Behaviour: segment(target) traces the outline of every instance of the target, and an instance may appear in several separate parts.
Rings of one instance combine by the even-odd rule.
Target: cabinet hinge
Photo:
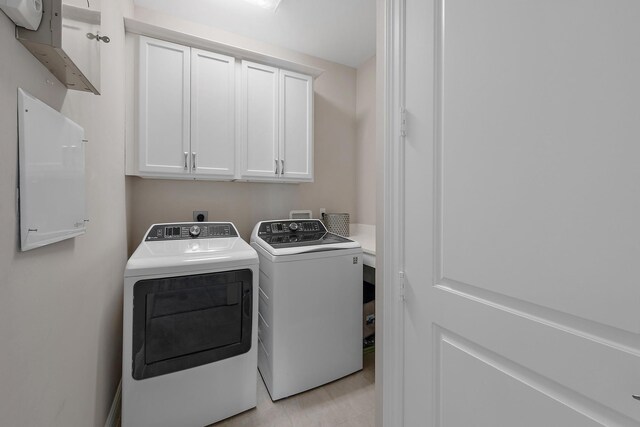
[[[400,136],[402,137],[406,137],[407,118],[406,117],[406,110],[405,108],[401,108],[400,113]]]
[[[405,299],[405,273],[402,271],[398,271],[398,276],[399,296],[400,301],[404,301]]]

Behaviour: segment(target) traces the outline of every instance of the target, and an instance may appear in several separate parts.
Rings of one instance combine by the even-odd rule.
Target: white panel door
[[[280,69],[279,126],[280,145],[279,143],[280,171],[282,178],[300,181],[313,181],[313,77]]]
[[[235,172],[235,100],[235,58],[196,49],[191,49],[191,171],[196,175],[232,178]]]
[[[398,267],[405,277],[404,360],[404,426],[533,426],[640,426],[640,402],[631,396],[640,393],[640,87],[640,2],[627,0],[406,0],[406,81],[407,137],[402,143],[401,179],[405,183],[398,232],[402,233],[404,260]]]
[[[190,48],[175,44],[140,36],[139,47],[138,140],[139,146],[139,171],[159,174],[184,175],[189,173],[190,165]]]
[[[278,69],[271,67],[246,61],[242,61],[241,116],[241,178],[278,179],[280,168],[278,162]]]

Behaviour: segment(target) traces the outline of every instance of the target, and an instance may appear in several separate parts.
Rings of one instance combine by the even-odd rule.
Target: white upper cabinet
[[[242,67],[242,109],[240,155],[242,160],[240,178],[273,181],[299,182],[313,180],[313,94],[312,77],[243,60]]]
[[[313,180],[313,96],[312,77],[284,70],[280,70],[279,89],[279,140],[280,174],[286,180]]]
[[[208,178],[233,179],[235,172],[235,111],[235,58],[140,36],[139,47],[138,114],[139,173],[144,176],[187,178]]]
[[[175,44],[140,36],[139,46],[138,119],[139,168],[141,173],[182,175],[188,174],[191,167],[190,142],[190,48]]]
[[[235,58],[196,49],[192,49],[191,54],[191,169],[194,174],[202,176],[214,176],[233,178],[235,171],[235,114],[234,110],[235,102]]]
[[[242,61],[242,86],[241,95],[242,99],[241,128],[241,177],[245,179],[250,178],[278,178],[280,168],[278,153],[278,69],[271,67],[246,61]]]
[[[131,86],[136,85],[136,100],[130,99],[136,110],[135,122],[129,129],[127,149],[127,174],[151,178],[231,180],[286,182],[313,182],[313,77],[303,74],[245,60],[240,63],[233,57],[143,36],[135,36],[128,45],[131,53],[137,47],[137,73],[133,73],[133,64],[128,75],[135,76]]]

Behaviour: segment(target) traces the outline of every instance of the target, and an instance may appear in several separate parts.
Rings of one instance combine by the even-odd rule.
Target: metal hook
[[[110,38],[107,36],[102,36],[98,34],[88,33],[87,32],[86,37],[91,40],[95,40],[99,42],[101,41],[105,43],[109,43],[110,42]]]

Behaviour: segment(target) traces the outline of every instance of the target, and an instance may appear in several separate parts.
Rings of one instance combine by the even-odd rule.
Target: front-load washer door
[[[252,313],[252,270],[244,270],[143,280],[137,282],[134,286],[132,373],[134,379],[139,380],[191,368],[242,354],[251,349]]]

